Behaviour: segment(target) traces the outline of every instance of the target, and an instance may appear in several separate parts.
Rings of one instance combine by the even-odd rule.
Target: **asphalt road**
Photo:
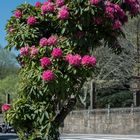
[[[93,135],[89,135],[91,134],[87,135],[83,134],[83,135],[78,134],[74,135],[70,134],[66,135],[64,134],[61,138],[61,140],[140,140],[140,135],[95,135],[97,134]],[[0,132],[0,140],[17,140],[17,138],[16,134],[9,133],[5,134],[1,134]]]

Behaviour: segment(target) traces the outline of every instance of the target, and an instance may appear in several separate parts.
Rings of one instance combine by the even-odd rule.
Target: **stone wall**
[[[74,133],[101,134],[140,134],[140,108],[135,108],[131,107],[133,108],[106,109],[98,110],[91,110],[75,111],[71,112],[67,118],[65,120],[64,124],[64,128],[60,129],[64,132],[62,133]]]

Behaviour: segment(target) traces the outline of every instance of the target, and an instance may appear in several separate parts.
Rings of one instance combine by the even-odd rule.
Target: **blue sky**
[[[6,34],[4,30],[7,20],[12,16],[12,11],[16,9],[17,6],[25,2],[26,1],[26,2],[31,4],[33,5],[38,1],[43,2],[47,0],[3,0],[2,1],[0,5],[0,46],[1,44],[4,48],[5,47],[7,43],[5,39],[5,36]]]

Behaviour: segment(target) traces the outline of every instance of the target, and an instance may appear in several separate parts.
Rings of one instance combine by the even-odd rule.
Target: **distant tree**
[[[95,83],[96,87],[95,86],[96,92],[96,107],[105,107],[109,104],[113,107],[118,107],[131,106],[129,105],[133,103],[132,98],[133,98],[132,94],[129,90],[129,81],[132,76],[135,63],[135,50],[133,46],[125,40],[123,40],[119,41],[124,43],[121,43],[122,48],[122,52],[118,55],[112,52],[112,49],[105,47],[97,48],[93,53],[96,57],[98,61],[97,60],[96,68],[97,68],[93,75],[92,80]],[[85,84],[81,92],[83,92],[79,98],[83,106],[89,106],[90,104],[90,84],[91,80],[90,79],[89,82]]]
[[[12,53],[7,50],[6,50],[1,47],[0,48],[0,79],[2,79],[9,75],[16,73],[19,67],[17,61],[16,62],[16,58],[15,54]]]
[[[17,74],[12,74],[14,75],[10,75],[5,78],[1,80],[0,81],[0,104],[6,103],[6,98],[9,93],[10,96],[10,102],[17,97],[16,94],[17,96],[16,92],[17,94],[17,88],[18,78]]]
[[[16,91],[16,86],[18,79],[18,72],[19,68],[18,64],[16,60],[16,56],[12,53],[4,49],[0,46],[0,104],[2,104],[6,102],[6,98],[7,94],[9,94],[11,98],[12,99],[16,97],[15,95]]]

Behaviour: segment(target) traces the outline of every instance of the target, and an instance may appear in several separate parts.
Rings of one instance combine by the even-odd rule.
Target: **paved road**
[[[62,138],[62,140],[140,140],[140,135],[132,135],[134,136],[130,135],[132,136],[128,135],[64,135]]]
[[[61,138],[61,140],[140,140],[140,135],[74,135],[70,134],[68,135],[63,135]],[[0,140],[17,140],[17,138],[15,134],[1,134],[0,132]]]

